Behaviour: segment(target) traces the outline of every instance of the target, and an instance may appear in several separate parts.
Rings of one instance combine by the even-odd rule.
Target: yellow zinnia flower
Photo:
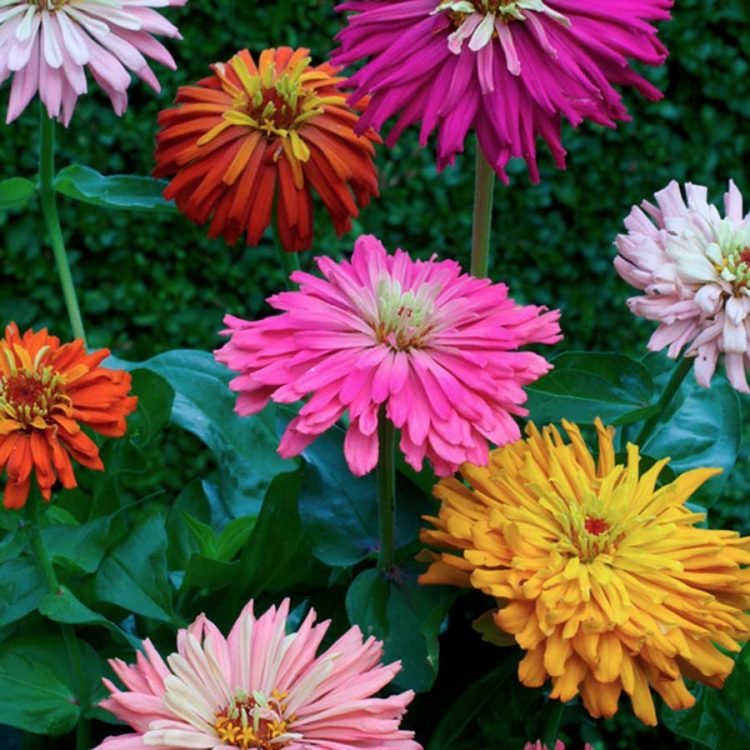
[[[570,443],[551,425],[540,433],[532,423],[527,428],[528,438],[492,451],[488,468],[464,464],[461,471],[465,484],[453,478],[442,480],[433,491],[442,502],[439,517],[426,517],[436,529],[421,532],[424,543],[460,552],[438,553],[420,582],[474,587],[498,599],[493,622],[527,652],[519,667],[519,680],[531,688],[552,680],[551,697],[567,702],[579,693],[591,716],[613,716],[622,690],[629,694],[635,714],[646,724],[658,723],[649,685],[673,709],[689,708],[696,701],[686,688],[683,676],[720,688],[735,664],[723,651],[739,652],[738,641],[750,639],[750,567],[750,540],[730,531],[695,528],[705,517],[684,506],[693,491],[721,470],[704,468],[689,471],[657,489],[657,478],[669,459],[662,459],[641,475],[637,445],[627,445],[627,465],[617,464],[613,444],[614,430],[597,421],[599,455],[596,463],[575,424],[563,422]]]

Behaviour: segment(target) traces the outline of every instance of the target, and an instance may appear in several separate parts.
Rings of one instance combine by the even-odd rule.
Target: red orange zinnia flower
[[[98,367],[110,352],[105,349],[87,354],[80,339],[63,345],[44,329],[37,332],[28,330],[21,336],[15,324],[10,323],[0,343],[0,472],[8,470],[3,502],[5,508],[20,508],[25,505],[30,487],[32,470],[43,497],[49,501],[52,487],[58,479],[65,488],[76,487],[71,458],[87,468],[100,470],[104,468],[96,445],[81,428],[82,424],[103,435],[118,437],[126,432],[125,417],[136,408],[137,398],[129,395],[132,378],[128,372]]]
[[[283,48],[263,50],[257,65],[247,50],[241,51],[228,62],[212,65],[214,75],[179,90],[176,101],[180,106],[160,112],[155,175],[174,177],[165,192],[189,218],[200,225],[210,220],[209,237],[222,236],[232,245],[246,232],[248,245],[256,245],[276,213],[279,240],[287,253],[310,248],[313,236],[313,192],[318,194],[331,216],[339,236],[351,229],[351,221],[378,191],[377,174],[372,159],[379,138],[372,130],[358,136],[353,131],[359,119],[358,112],[345,104],[346,96],[336,88],[344,79],[335,76],[338,70],[327,63],[312,67],[308,49]]]

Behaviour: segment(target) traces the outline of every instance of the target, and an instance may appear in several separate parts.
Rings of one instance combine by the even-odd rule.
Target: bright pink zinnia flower
[[[285,457],[297,455],[348,411],[350,420],[344,448],[351,472],[361,476],[375,467],[378,457],[378,422],[382,406],[386,416],[401,432],[400,446],[408,463],[418,471],[426,455],[439,475],[451,475],[463,461],[487,465],[489,440],[499,445],[519,439],[520,431],[511,415],[527,415],[523,388],[551,369],[547,361],[537,354],[516,351],[520,345],[557,342],[560,338],[559,311],[544,312],[545,308],[518,305],[508,297],[506,286],[463,274],[455,261],[414,261],[400,249],[390,256],[376,237],[362,236],[356,242],[352,260],[338,263],[324,256],[316,259],[325,280],[297,271],[290,277],[300,284],[301,290],[274,295],[268,302],[283,314],[252,323],[228,315],[225,320],[231,340],[215,354],[217,359],[241,374],[230,383],[239,394],[236,409],[242,415],[256,413],[271,400],[290,404],[313,394],[284,433],[278,452]]]
[[[561,115],[575,126],[586,119],[608,126],[630,118],[613,84],[633,86],[651,100],[662,96],[652,85],[627,67],[629,58],[651,65],[661,65],[667,54],[648,21],[668,19],[672,0],[411,0],[351,0],[338,6],[339,11],[356,11],[338,37],[341,47],[331,59],[340,66],[369,59],[368,63],[353,75],[347,85],[357,86],[350,100],[354,102],[369,93],[373,97],[358,126],[379,129],[391,115],[400,115],[386,143],[393,145],[404,128],[421,121],[420,143],[424,146],[430,134],[437,128],[438,169],[453,162],[470,128],[475,128],[484,156],[506,183],[505,165],[512,156],[525,158],[533,181],[540,180],[536,160],[536,136],[545,139],[560,169],[566,165],[560,134]]]
[[[166,663],[147,639],[133,666],[116,659],[109,662],[127,689],[121,692],[110,680],[103,680],[112,695],[100,705],[131,726],[136,732],[105,739],[97,750],[143,750],[147,747],[216,750],[302,750],[314,748],[344,750],[421,750],[410,732],[398,728],[413,694],[412,690],[385,698],[372,697],[400,671],[400,663],[381,665],[382,644],[370,636],[365,642],[358,627],[351,628],[320,656],[315,656],[330,622],[314,624],[316,613],[311,610],[298,630],[287,635],[288,599],[277,610],[274,606],[256,619],[252,601],[246,606],[226,639],[203,614],[177,636],[177,652],[167,657]]]
[[[709,387],[720,352],[724,352],[727,376],[733,387],[742,392],[749,392],[745,370],[749,366],[750,312],[750,214],[744,217],[742,196],[732,181],[724,198],[726,218],[722,218],[718,210],[707,202],[707,188],[689,183],[685,186],[687,206],[682,196],[679,184],[674,181],[656,195],[657,207],[644,200],[642,209],[634,207],[625,222],[628,234],[619,235],[616,244],[620,254],[615,260],[615,267],[622,278],[646,294],[628,299],[629,309],[637,315],[660,323],[647,345],[654,352],[668,346],[668,356],[676,359],[686,345],[685,356],[695,358],[695,377],[700,386]]]
[[[56,118],[67,126],[72,116],[78,96],[87,92],[86,67],[109,96],[116,114],[122,115],[127,106],[127,89],[131,81],[130,70],[158,92],[161,87],[145,58],[149,57],[172,69],[176,67],[172,56],[151,34],[181,38],[176,27],[150,8],[185,5],[188,0],[0,0],[0,83],[13,74],[7,119],[9,123],[20,115],[38,91],[50,117]]]

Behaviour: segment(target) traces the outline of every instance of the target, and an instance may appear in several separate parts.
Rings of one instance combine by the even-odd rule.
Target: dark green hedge
[[[747,150],[750,89],[745,51],[750,47],[750,7],[742,0],[679,0],[671,23],[664,25],[663,36],[672,53],[667,67],[647,74],[667,93],[664,102],[647,103],[631,92],[624,93],[634,119],[614,132],[587,124],[564,135],[569,154],[568,172],[557,172],[545,156],[542,184],[532,187],[520,163],[514,169],[511,187],[497,189],[493,276],[507,281],[517,298],[563,308],[566,347],[639,350],[651,327],[634,322],[623,305],[629,290],[612,271],[613,240],[631,204],[651,195],[673,178],[707,184],[718,199],[729,176],[749,190],[744,157]],[[140,222],[136,215],[107,213],[65,201],[62,211],[93,345],[109,345],[124,356],[141,359],[158,350],[182,346],[213,347],[223,311],[254,315],[264,310],[264,297],[282,280],[270,244],[254,250],[205,239],[202,230],[177,217]],[[329,51],[339,23],[330,1],[288,0],[273,3],[214,0],[167,12],[180,26],[185,41],[171,45],[181,68],[176,72],[159,70],[164,92],[156,98],[141,84],[133,85],[130,109],[120,121],[112,114],[100,93],[82,99],[69,130],[60,133],[60,164],[82,161],[105,173],[150,171],[156,112],[169,103],[178,85],[202,77],[211,61],[226,59],[242,45],[254,50],[273,44],[308,45],[319,60]],[[470,153],[442,175],[435,174],[432,151],[419,149],[411,131],[392,153],[382,148],[378,160],[382,178],[382,198],[364,212],[355,230],[377,233],[389,247],[400,245],[416,254],[440,253],[466,262],[468,254],[473,159]],[[21,325],[46,323],[64,332],[66,325],[49,249],[41,239],[39,218],[34,209],[24,216],[0,216],[0,319],[16,318]],[[32,106],[17,124],[0,127],[1,176],[35,173],[36,108]],[[354,235],[337,240],[321,215],[316,252],[329,254],[347,251]],[[7,83],[2,90],[3,111],[7,100]]]

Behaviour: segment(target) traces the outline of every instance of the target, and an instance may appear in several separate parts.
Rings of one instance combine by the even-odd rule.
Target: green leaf
[[[275,419],[273,405],[257,415],[242,418],[234,412],[235,396],[227,386],[232,374],[226,367],[216,362],[210,353],[201,351],[177,350],[164,353],[136,366],[148,369],[163,376],[176,391],[171,418],[174,423],[195,435],[205,443],[213,453],[219,466],[220,494],[233,517],[257,515],[260,510],[261,500],[273,477],[294,467],[294,462],[282,460],[276,451],[278,444],[274,426]]]
[[[126,610],[159,620],[168,621],[172,620],[171,588],[168,580],[166,558],[167,540],[163,517],[157,512],[150,512],[139,520],[126,537],[110,551],[102,563],[96,576],[94,589],[98,600],[120,606]]]
[[[35,560],[28,557],[20,557],[6,562],[0,565],[0,629],[24,617],[35,609],[41,599],[48,590],[44,579]]]
[[[359,478],[352,475],[345,460],[343,447],[345,432],[337,426],[329,430],[303,451],[302,455],[306,462],[300,496],[299,511],[303,526],[313,543],[313,552],[318,559],[331,567],[343,567],[357,564],[379,550],[378,494],[374,473]],[[409,481],[399,476],[397,488],[396,525],[396,548],[401,548],[416,541],[421,523],[421,515],[433,510],[422,491]]]
[[[742,435],[742,418],[740,397],[723,376],[715,376],[710,389],[699,387],[691,371],[654,431],[641,447],[642,453],[656,459],[671,457],[669,468],[676,474],[698,467],[720,467],[724,472],[705,484],[691,497],[691,501],[709,507],[718,499],[738,456]]]
[[[662,712],[662,719],[670,730],[678,734],[713,750],[746,750],[750,745],[750,692],[747,687],[750,683],[750,646],[746,645],[738,658],[733,672],[721,690],[694,683],[690,688],[697,698],[696,704],[691,709],[684,711],[673,711],[664,706]]]
[[[127,175],[104,176],[89,167],[78,165],[72,165],[62,169],[57,175],[54,182],[54,189],[59,193],[73,199],[104,208],[159,212],[177,212],[174,203],[165,199],[162,194],[167,183],[150,177]]]
[[[199,554],[192,556],[188,564],[183,581],[183,586],[213,591],[225,588],[233,583],[239,571],[240,562],[230,563],[224,562]]]
[[[47,527],[43,529],[42,534],[45,546],[54,563],[61,565],[76,573],[94,573],[98,568],[108,548],[113,542],[110,533],[111,517],[103,517],[78,525],[61,524]]]
[[[16,211],[24,208],[36,190],[34,182],[24,178],[14,177],[6,180],[0,181],[0,211]]]
[[[438,633],[452,602],[459,593],[454,589],[440,586],[422,586],[417,583],[417,575],[423,570],[415,565],[406,565],[396,569],[392,578],[386,578],[379,570],[369,569],[359,574],[349,587],[346,598],[346,608],[351,623],[358,625],[366,635],[373,635],[384,643],[385,663],[402,660],[402,670],[393,681],[395,686],[422,692],[430,689],[437,674],[439,663]]]
[[[68,624],[98,625],[107,629],[120,639],[135,649],[140,646],[140,641],[127,633],[102,615],[90,609],[79,600],[73,594],[67,587],[61,586],[58,592],[47,594],[38,605],[38,609],[41,614],[53,621]]]
[[[138,406],[136,410],[128,419],[128,436],[138,448],[145,448],[152,442],[156,435],[164,429],[169,422],[175,394],[173,389],[163,377],[152,371],[144,369],[136,369],[131,371],[133,381],[132,388],[132,393],[138,396]]]
[[[276,476],[270,485],[264,499],[261,512],[240,558],[240,574],[236,584],[237,592],[244,599],[251,595],[285,593],[296,586],[303,584],[308,592],[311,586],[324,584],[328,577],[328,571],[320,565],[312,555],[310,541],[303,531],[297,506],[301,482],[301,470]]]
[[[22,680],[5,683],[2,666],[0,666],[0,717],[5,722],[34,733],[61,734],[71,730],[77,721],[80,712],[76,684],[76,677],[68,656],[64,640],[58,635],[34,635],[14,638],[0,643],[0,665],[7,663],[12,677],[15,671]],[[79,643],[92,706],[84,714],[89,716],[96,711],[96,704],[108,693],[100,681],[105,672],[104,662],[88,643],[79,639]],[[13,709],[6,711],[6,700],[15,704]],[[5,719],[14,714],[19,723]],[[30,722],[34,716],[39,717],[35,724]],[[48,713],[42,715],[45,705]]]
[[[477,716],[487,704],[498,699],[498,693],[502,690],[504,694],[507,688],[506,681],[517,669],[518,659],[515,655],[506,658],[503,662],[489,673],[467,687],[460,696],[447,711],[442,714],[427,746],[427,750],[449,750],[461,736],[464,731]]]
[[[565,419],[582,424],[592,423],[597,416],[609,425],[627,419],[629,413],[649,407],[654,395],[654,386],[651,376],[643,364],[621,354],[569,352],[560,355],[553,360],[554,370],[526,389],[529,397],[525,406],[530,410],[530,419],[540,425]]]
[[[77,723],[80,711],[73,691],[54,674],[52,670],[34,656],[14,652],[11,644],[3,643],[0,647],[0,716],[5,724],[36,734],[59,735],[69,732]]]

